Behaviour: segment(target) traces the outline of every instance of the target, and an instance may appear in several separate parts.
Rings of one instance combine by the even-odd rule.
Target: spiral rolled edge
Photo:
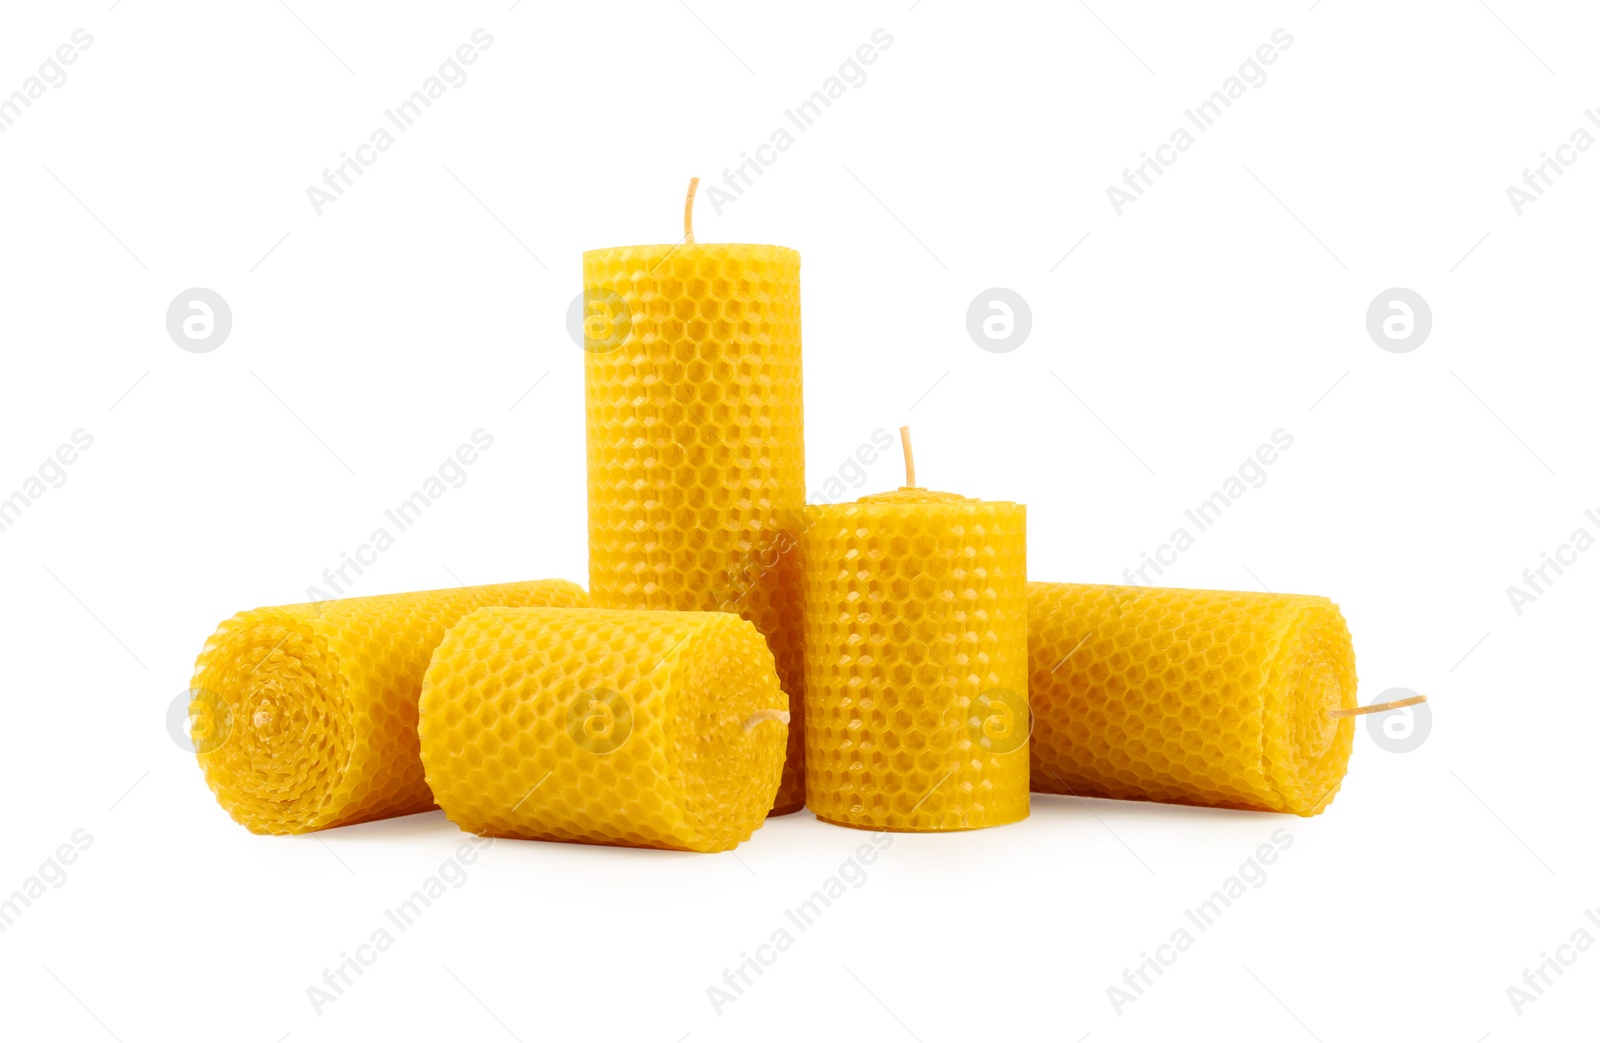
[[[334,794],[342,789],[358,737],[341,663],[313,624],[288,609],[259,609],[237,614],[218,628],[198,660],[191,691],[215,694],[225,708],[226,733],[215,747],[196,754],[206,781],[221,806],[240,824],[256,833],[283,834],[311,831],[331,813]]]

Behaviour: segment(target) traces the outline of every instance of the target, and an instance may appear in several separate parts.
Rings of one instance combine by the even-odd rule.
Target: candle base
[[[932,833],[967,832],[1014,824],[1027,820],[1030,811],[1025,807],[1022,813],[1013,817],[989,820],[967,825],[932,824],[926,825],[885,825],[869,821],[852,821],[828,817],[816,813],[817,820],[835,826],[873,832],[900,833]]]

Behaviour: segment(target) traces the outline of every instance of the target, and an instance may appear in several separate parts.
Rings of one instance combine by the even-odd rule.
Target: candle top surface
[[[915,508],[941,506],[968,507],[989,506],[1023,506],[1009,501],[987,501],[958,494],[919,487],[902,487],[898,489],[864,496],[853,502],[811,506],[810,510],[858,511],[864,508]]]
[[[596,248],[584,251],[584,257],[619,252],[636,252],[652,254],[666,253],[690,256],[701,256],[708,252],[742,251],[798,255],[798,249],[772,244],[748,243],[710,243],[704,242],[680,243],[630,244]]]

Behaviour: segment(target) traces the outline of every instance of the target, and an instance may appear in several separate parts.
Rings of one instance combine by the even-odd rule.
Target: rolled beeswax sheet
[[[681,244],[592,250],[583,254],[590,584],[597,608],[732,611],[751,621],[768,638],[792,712],[786,773],[772,812],[793,812],[804,806],[799,587],[795,548],[805,494],[798,252],[774,245]]]
[[[1024,506],[983,501],[917,488],[905,488],[850,503],[812,508],[804,546],[808,806],[824,821],[864,828],[924,832],[971,829],[1019,821],[1029,814]]]
[[[427,810],[434,804],[423,777],[416,731],[417,703],[424,671],[445,631],[467,613],[488,605],[588,605],[588,597],[580,586],[562,579],[512,583],[367,597],[258,609],[240,613],[220,625],[197,660],[191,695],[213,704],[229,725],[216,742],[199,743],[198,760],[218,801],[236,821],[257,833],[298,833]]]
[[[1316,815],[1332,801],[1345,775],[1355,726],[1351,718],[1330,719],[1329,711],[1355,707],[1357,683],[1352,640],[1339,608],[1324,597],[1035,582],[1028,585],[1031,700],[1035,723],[1032,739],[1032,786],[1035,791]]]
[[[427,781],[446,816],[468,831],[484,835],[712,852],[733,849],[763,823],[777,790],[784,760],[787,706],[767,643],[751,623],[730,613],[568,609],[488,609],[468,615],[444,637],[425,676],[418,727]]]

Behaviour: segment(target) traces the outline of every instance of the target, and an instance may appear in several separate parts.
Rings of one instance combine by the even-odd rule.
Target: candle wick
[[[746,721],[743,728],[747,732],[752,730],[759,724],[765,721],[779,721],[785,724],[790,723],[791,715],[788,710],[768,709],[762,709],[754,712]]]
[[[271,723],[273,716],[269,710],[264,709],[256,711],[251,720],[257,729],[264,728]]]
[[[900,431],[903,451],[906,479],[906,488],[918,488],[916,482],[915,467],[912,448],[908,426],[901,426]]]
[[[693,209],[699,178],[691,177],[685,199],[684,216],[684,242],[689,245],[695,244],[695,240],[692,222]]]
[[[1374,713],[1416,705],[1425,702],[1427,698],[1425,695],[1414,695],[1403,699],[1363,706],[1328,711],[1328,717],[1333,718],[1340,718]]]

